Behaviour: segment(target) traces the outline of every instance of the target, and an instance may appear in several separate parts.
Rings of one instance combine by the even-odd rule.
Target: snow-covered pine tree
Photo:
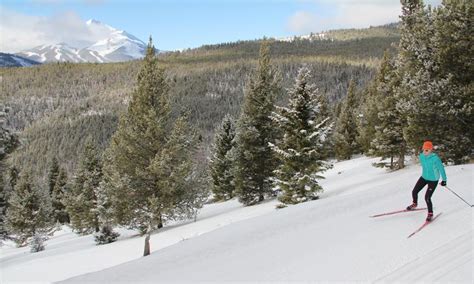
[[[318,180],[324,178],[319,174],[328,168],[329,165],[323,160],[324,152],[324,143],[328,135],[330,128],[329,122],[330,116],[322,117],[320,99],[321,94],[318,93],[314,85],[307,83],[311,73],[307,68],[303,67],[299,71],[294,87],[289,92],[290,101],[288,107],[277,107],[277,112],[272,113],[272,118],[283,133],[282,139],[275,144],[270,144],[280,161],[280,165],[275,172],[275,185],[281,190],[281,194],[278,198],[283,204],[294,204],[316,199],[322,190]]]
[[[53,214],[55,221],[61,224],[68,223],[70,222],[69,214],[67,213],[66,206],[67,189],[68,179],[66,169],[60,168],[54,185],[52,190],[51,201],[52,199]]]
[[[100,231],[94,234],[95,242],[99,245],[103,244],[107,244],[115,241],[121,235],[118,233],[113,231],[113,211],[111,205],[110,194],[107,193],[107,189],[106,176],[105,174],[96,192],[97,198],[97,210],[100,227]]]
[[[100,231],[97,208],[97,191],[102,178],[102,169],[101,158],[92,140],[88,139],[84,148],[82,156],[79,162],[78,170],[72,180],[71,189],[67,196],[66,209],[70,217],[70,223],[72,228],[80,234],[87,234]]]
[[[472,142],[469,137],[469,132],[466,127],[461,121],[457,121],[455,114],[457,110],[462,110],[463,106],[458,104],[462,101],[453,102],[462,92],[453,84],[451,76],[445,79],[432,79],[427,71],[420,70],[415,76],[411,77],[409,83],[405,83],[411,88],[405,88],[415,94],[409,100],[399,104],[399,107],[407,116],[408,125],[404,129],[405,136],[409,144],[413,149],[417,149],[422,144],[424,140],[432,140],[436,146],[437,151],[443,161],[448,162],[461,163],[469,159]],[[465,106],[468,108],[474,106],[472,103]],[[472,111],[468,109],[464,110],[468,112]]]
[[[230,115],[226,115],[222,122],[216,130],[215,135],[213,148],[209,165],[212,182],[212,191],[214,195],[214,200],[218,201],[227,200],[233,198],[235,189],[233,167],[234,163],[235,139],[235,128],[233,120]]]
[[[276,159],[273,152],[269,146],[275,139],[276,133],[274,125],[270,118],[271,113],[274,109],[274,102],[275,98],[281,91],[275,70],[271,67],[269,49],[267,42],[263,42],[260,48],[259,64],[257,69],[250,79],[245,93],[243,105],[240,117],[237,124],[235,174],[235,184],[236,192],[240,202],[246,205],[253,205],[264,200],[266,194],[272,194],[271,186],[272,182],[273,172],[277,164]]]
[[[9,200],[9,206],[6,215],[6,225],[9,233],[14,235],[15,240],[19,246],[23,246],[27,244],[28,239],[36,235],[45,237],[47,233],[51,230],[53,224],[51,216],[52,210],[47,191],[35,186],[32,181],[31,176],[27,171],[23,171],[20,175],[19,179]]]
[[[449,81],[451,96],[444,96],[445,103],[441,107],[446,115],[442,118],[446,131],[440,138],[445,160],[457,164],[464,163],[473,156],[468,154],[474,148],[474,128],[470,126],[474,124],[474,89],[472,81],[472,74],[474,74],[474,65],[471,60],[474,56],[474,50],[472,43],[474,39],[474,26],[472,22],[474,11],[474,2],[466,0],[458,0],[454,1],[443,1],[441,5],[434,9],[434,19],[432,23],[434,32],[435,60],[439,67],[436,71],[436,79]]]
[[[439,72],[445,74],[452,74],[454,83],[461,86],[467,86],[472,83],[472,75],[474,72],[474,64],[472,64],[472,59],[474,55],[474,48],[471,46],[474,39],[474,27],[472,22],[474,11],[474,3],[469,0],[450,0],[448,1],[442,1],[441,5],[434,9],[435,18],[433,23],[435,32],[436,52],[436,60],[439,65]]]
[[[121,117],[118,128],[112,139],[106,154],[107,158],[105,167],[106,185],[110,200],[115,221],[130,228],[139,229],[142,234],[146,235],[144,253],[146,257],[150,252],[149,238],[152,232],[162,227],[166,220],[175,219],[194,214],[196,209],[202,206],[200,199],[196,198],[195,190],[188,185],[192,183],[194,178],[191,157],[196,146],[195,135],[187,126],[186,118],[182,115],[173,126],[171,122],[169,99],[169,90],[164,71],[158,64],[155,54],[155,49],[150,38],[146,55],[138,75],[137,88],[132,94],[132,98],[126,114]]]
[[[8,233],[5,227],[5,223],[6,215],[5,217],[7,206],[7,196],[5,188],[3,185],[0,185],[0,241],[1,241],[7,238],[8,234]]]
[[[41,251],[45,249],[45,242],[48,238],[46,234],[42,233],[37,233],[31,238],[30,245],[30,252],[34,253],[37,252]]]
[[[8,236],[8,233],[5,226],[5,216],[8,205],[7,201],[9,197],[9,189],[12,190],[12,188],[5,181],[5,174],[7,171],[6,159],[8,154],[12,153],[19,145],[19,141],[17,137],[11,130],[7,128],[6,114],[9,110],[2,106],[0,109],[0,241],[4,239]]]
[[[399,79],[395,71],[394,64],[387,51],[385,54],[378,74],[375,80],[376,90],[373,98],[375,107],[377,113],[376,124],[372,124],[375,130],[374,137],[371,144],[372,153],[384,159],[390,158],[390,163],[379,163],[378,166],[385,166],[391,169],[400,169],[404,167],[405,155],[407,151],[407,146],[403,135],[403,131],[406,124],[405,116],[402,115],[397,108],[397,103],[399,100],[394,90],[400,84]],[[396,158],[396,162],[393,160]]]
[[[347,97],[345,99],[339,116],[337,120],[336,128],[334,137],[335,141],[335,150],[336,158],[340,160],[346,160],[351,158],[353,154],[357,153],[359,147],[357,141],[358,134],[358,130],[355,111],[357,107],[355,83],[352,79],[349,85]]]
[[[472,120],[472,110],[474,106],[471,86],[459,84],[465,75],[457,76],[450,72],[452,69],[446,65],[446,60],[451,57],[448,46],[454,44],[451,35],[464,34],[468,29],[469,9],[459,9],[467,13],[457,18],[456,24],[451,25],[446,33],[445,24],[440,24],[446,11],[445,7],[441,6],[437,12],[430,9],[423,9],[423,5],[409,5],[412,1],[406,1],[403,6],[402,23],[401,27],[402,37],[400,43],[401,50],[398,57],[397,70],[401,75],[402,81],[396,92],[400,99],[397,105],[398,109],[406,116],[407,126],[404,130],[404,136],[411,149],[417,151],[423,140],[431,140],[438,146],[437,151],[445,162],[461,163],[469,159],[469,154],[472,148],[472,129],[466,125]],[[461,39],[459,47],[465,48],[464,53],[472,54],[472,50]],[[455,57],[460,51],[455,48],[453,52]],[[454,2],[447,1],[448,6]],[[457,6],[460,2],[450,7]]]
[[[328,127],[326,135],[322,141],[322,147],[319,152],[319,158],[322,160],[326,160],[330,157],[335,157],[334,148],[335,143],[333,138],[334,128],[335,115],[331,112],[327,97],[323,94],[316,96],[316,100],[319,105],[319,110],[317,118],[315,122],[317,125],[325,121],[325,123]],[[326,121],[327,117],[329,119]]]
[[[120,234],[114,231],[111,225],[105,224],[100,226],[101,227],[100,231],[94,234],[94,238],[97,245],[107,244],[110,243],[115,242],[120,235]]]

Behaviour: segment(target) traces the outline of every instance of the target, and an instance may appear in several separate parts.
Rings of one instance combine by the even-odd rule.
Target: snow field
[[[266,281],[277,282],[311,281],[322,282],[332,281],[347,282],[413,282],[472,283],[473,259],[473,226],[472,209],[443,187],[438,186],[432,198],[435,213],[444,212],[439,218],[410,239],[406,237],[422,224],[426,216],[425,210],[370,219],[370,215],[405,208],[411,201],[411,191],[421,172],[419,165],[411,165],[405,169],[389,173],[385,170],[370,166],[376,159],[362,157],[339,163],[325,174],[327,178],[321,182],[325,191],[318,200],[275,210],[276,200],[267,201],[257,206],[243,207],[235,200],[204,206],[195,223],[191,221],[167,226],[151,237],[152,255],[142,258],[143,239],[131,231],[123,230],[118,242],[96,247],[92,236],[78,236],[65,229],[48,241],[45,251],[33,254],[29,253],[29,248],[4,247],[0,249],[1,283],[13,283],[19,281],[51,282],[63,280],[68,283],[165,282],[177,281],[184,282]],[[448,186],[469,202],[473,202],[472,196],[474,164],[447,167]],[[419,205],[424,206],[424,189],[419,195]]]

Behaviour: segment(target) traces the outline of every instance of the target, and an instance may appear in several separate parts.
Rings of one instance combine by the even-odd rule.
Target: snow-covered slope
[[[410,239],[406,237],[421,224],[426,216],[425,212],[413,212],[378,218],[368,218],[373,214],[399,209],[410,203],[410,192],[420,173],[419,165],[412,165],[405,169],[390,173],[370,165],[375,159],[363,157],[338,163],[326,175],[327,179],[321,182],[326,192],[317,200],[275,211],[275,199],[253,207],[243,207],[234,200],[205,206],[196,222],[172,225],[151,236],[152,256],[142,257],[143,238],[126,233],[117,242],[102,246],[94,246],[91,236],[78,237],[64,231],[49,241],[45,251],[31,255],[26,248],[1,248],[2,282],[25,281],[56,281],[89,272],[96,272],[69,279],[65,283],[123,282],[134,283],[140,282],[207,281],[221,282],[226,281],[288,281],[392,282],[435,281],[472,283],[473,253],[473,228],[472,209],[443,187],[438,187],[433,197],[436,212],[444,212],[441,217]],[[473,203],[474,164],[447,167],[448,186],[469,201]]]
[[[5,53],[0,52],[0,67],[27,67],[40,64],[39,62],[19,56],[13,54]]]
[[[29,50],[18,53],[16,54],[42,63],[49,62],[72,62],[76,63],[83,62],[87,62],[87,60],[80,55],[80,51],[76,48],[72,47],[65,43],[61,43],[57,44],[49,45],[44,45],[33,48]]]
[[[66,43],[62,43],[50,45],[42,45],[16,54],[40,62],[96,62],[100,63],[109,62],[120,62],[142,58],[146,50],[146,44],[134,36],[122,30],[119,30],[95,20],[88,20],[85,24],[91,36],[98,40],[93,42],[89,46],[82,48],[75,48]]]

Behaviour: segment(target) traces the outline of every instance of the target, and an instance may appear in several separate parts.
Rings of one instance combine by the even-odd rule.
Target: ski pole
[[[472,207],[474,206],[470,204],[456,193],[448,187],[446,185],[445,187],[454,194],[460,199],[465,202],[465,203],[471,207]]]

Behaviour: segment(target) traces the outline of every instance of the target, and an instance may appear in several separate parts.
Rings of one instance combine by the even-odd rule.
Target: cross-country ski
[[[419,232],[428,225],[435,221],[435,219],[436,219],[443,213],[439,213],[434,217],[433,217],[431,221],[426,221],[416,230],[407,237],[408,238],[412,237],[414,235]]]
[[[402,213],[408,212],[419,211],[425,210],[428,208],[418,208],[410,210],[406,209],[394,211],[383,213],[378,214],[370,216],[371,217],[373,218],[378,217],[386,216],[391,215]]]

